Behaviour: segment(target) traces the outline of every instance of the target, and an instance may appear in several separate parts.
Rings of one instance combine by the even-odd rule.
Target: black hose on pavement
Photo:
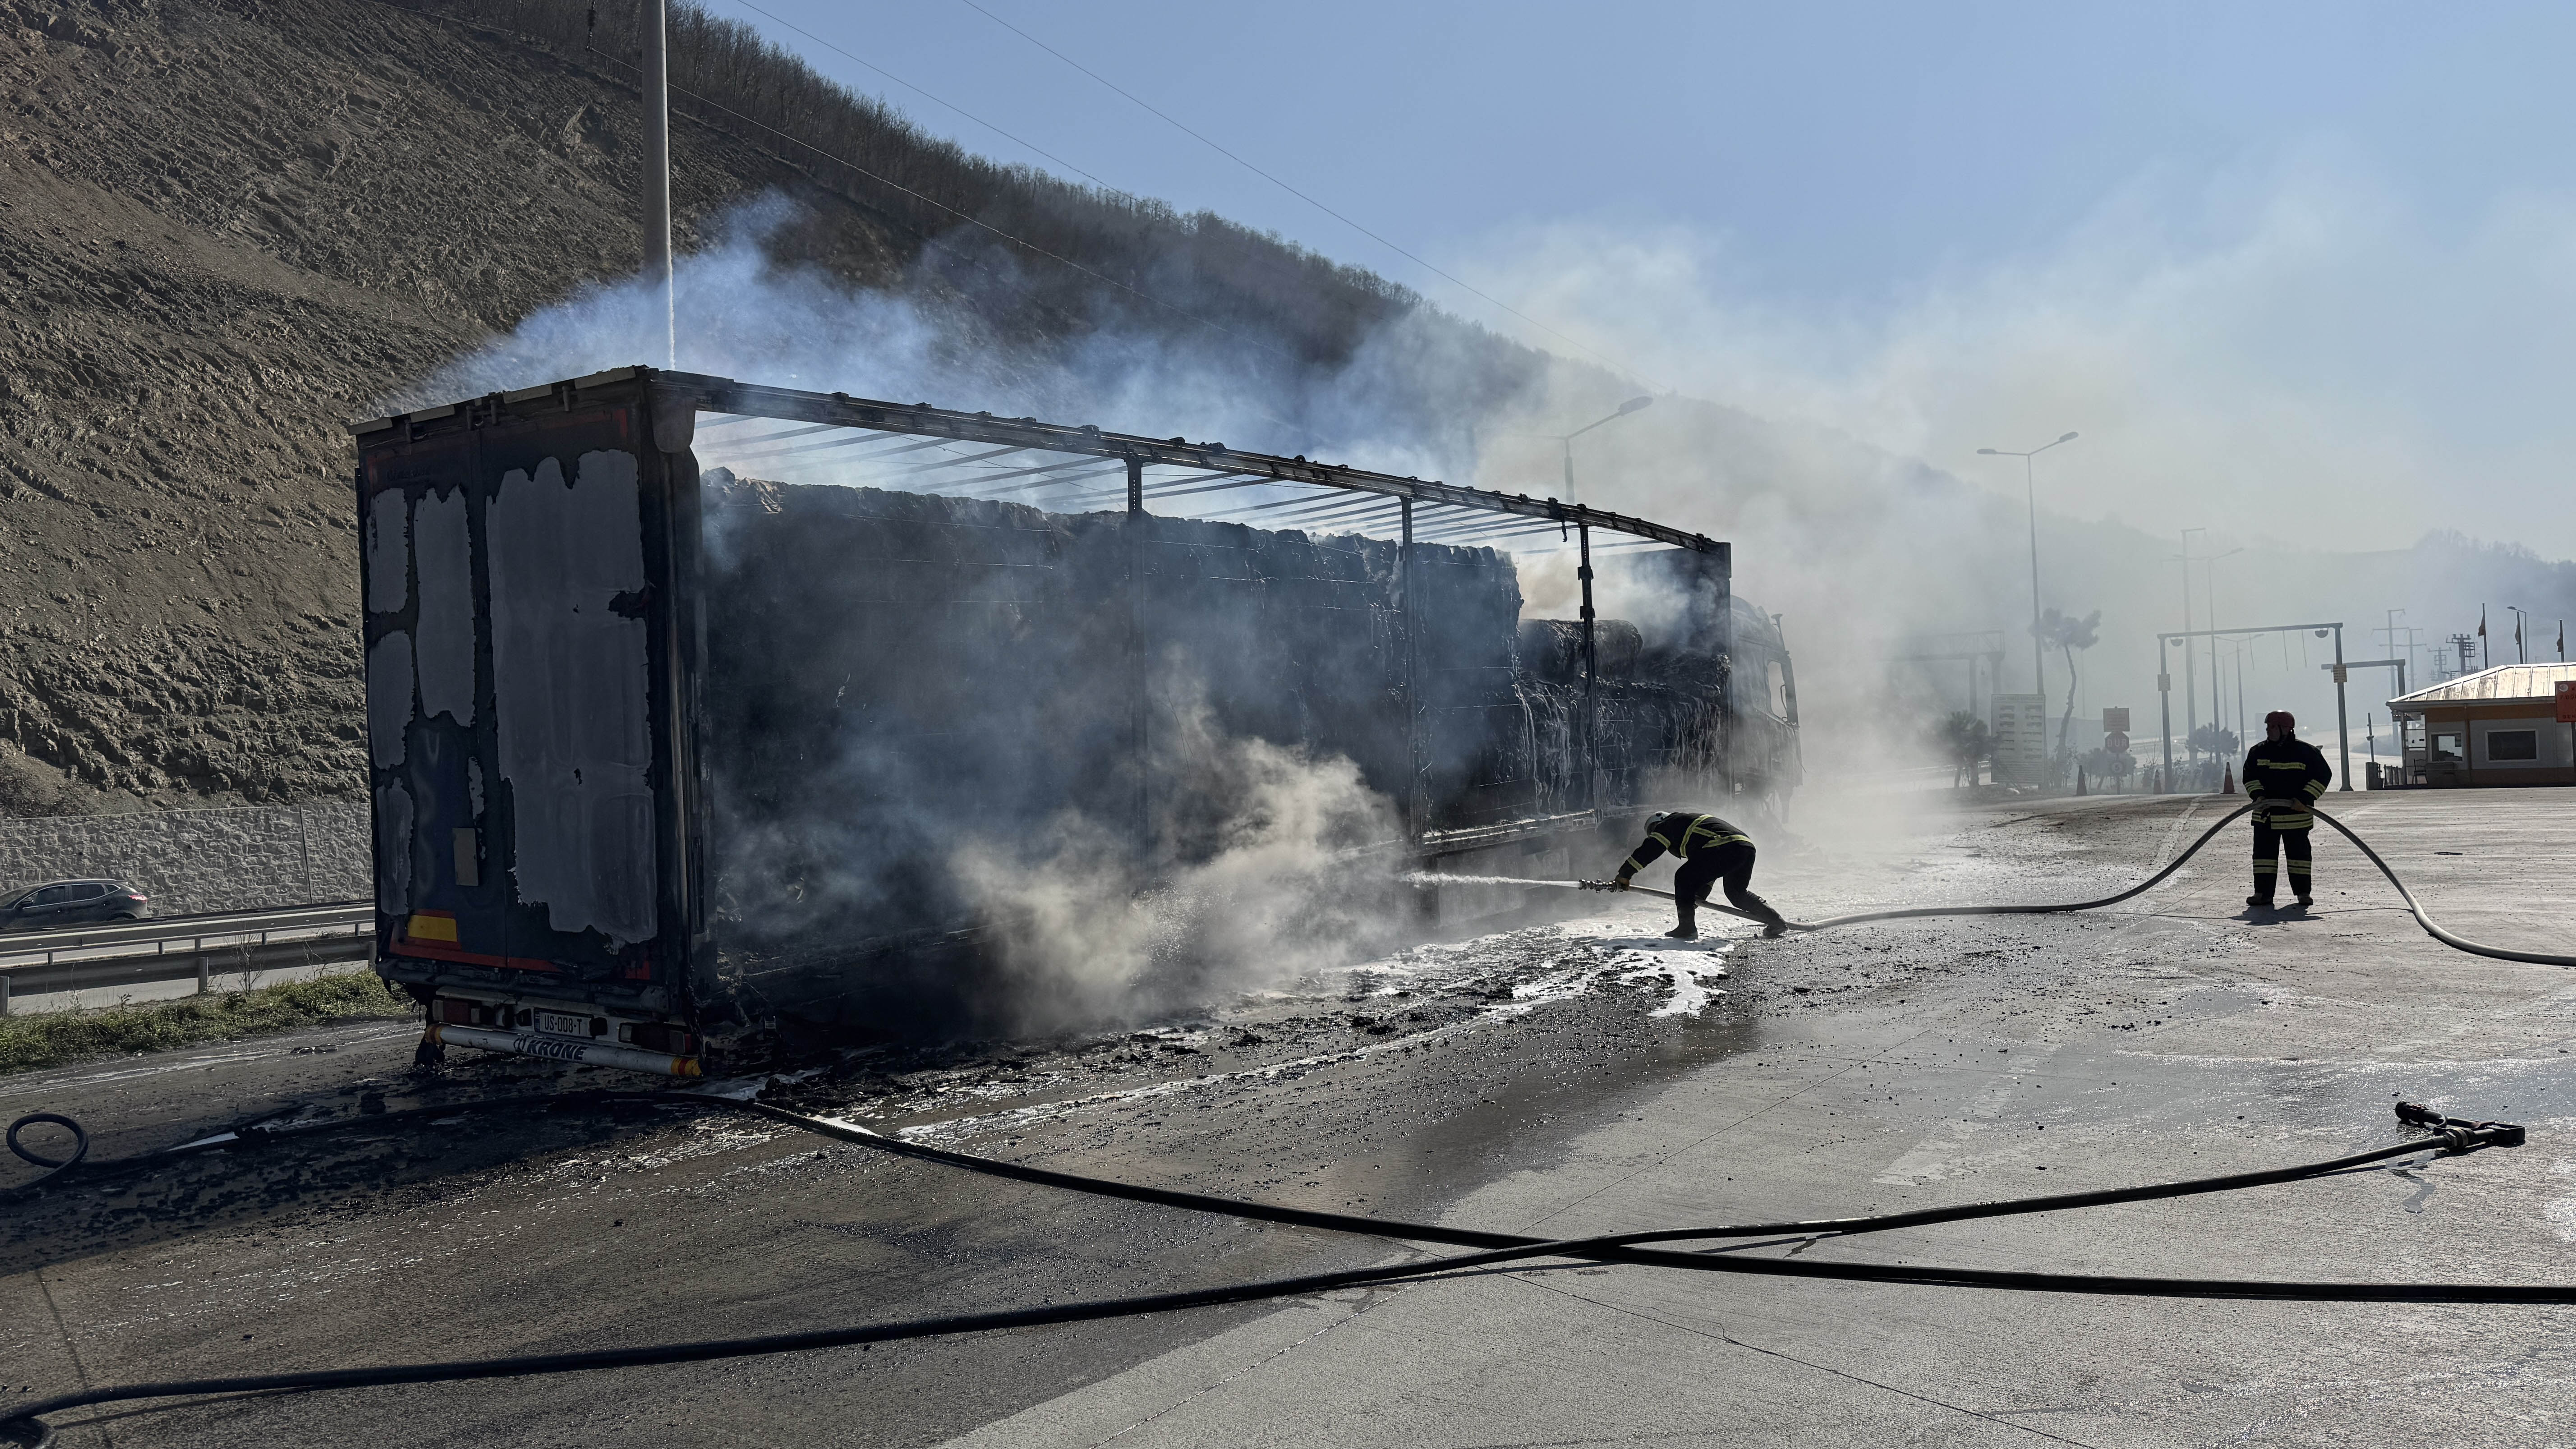
[[[9,1151],[24,1160],[48,1171],[20,1187],[34,1187],[58,1177],[83,1161],[89,1151],[90,1139],[85,1129],[75,1120],[65,1115],[49,1112],[35,1112],[18,1117],[7,1129],[5,1141]],[[20,1139],[24,1130],[37,1125],[53,1125],[67,1130],[73,1135],[73,1144],[68,1156],[57,1159],[26,1146]]]
[[[2181,1299],[2576,1306],[2576,1285],[2326,1282],[2130,1277],[1725,1256],[1723,1250],[1672,1253],[1642,1244],[1746,1238],[1845,1236],[1939,1223],[2202,1194],[2317,1178],[2424,1151],[2446,1156],[2524,1143],[2518,1124],[2469,1122],[2405,1103],[2396,1108],[2402,1122],[2432,1129],[2438,1136],[2319,1162],[2253,1173],[1865,1217],[1653,1231],[1560,1241],[1305,1210],[1081,1177],[929,1147],[762,1103],[675,1093],[707,1104],[739,1108],[842,1140],[1005,1178],[1148,1203],[1343,1232],[1475,1247],[1481,1251],[1408,1263],[1250,1282],[1198,1290],[781,1334],[566,1353],[182,1380],[96,1388],[15,1406],[0,1428],[35,1449],[54,1442],[47,1415],[108,1402],[517,1377],[712,1360],[1149,1314],[1422,1278],[1548,1257],[1740,1274],[1912,1285]]]

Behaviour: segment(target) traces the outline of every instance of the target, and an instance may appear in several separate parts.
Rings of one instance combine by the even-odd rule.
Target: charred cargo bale
[[[1139,679],[1146,715],[1147,803],[1153,835],[1147,846],[1157,863],[1195,863],[1213,855],[1241,802],[1220,798],[1189,778],[1193,759],[1186,734],[1205,730],[1218,738],[1259,739],[1326,757],[1350,757],[1370,789],[1398,803],[1410,792],[1412,765],[1404,711],[1406,663],[1398,586],[1400,546],[1366,537],[1319,538],[1223,523],[1147,515],[1135,521],[1137,638],[1145,666]]]
[[[1118,549],[1102,546],[1103,522],[996,503],[871,489],[769,486],[708,489],[706,500],[706,757],[714,784],[716,907],[727,935],[744,943],[795,939],[820,927],[884,938],[957,922],[962,909],[945,867],[960,838],[981,831],[1028,830],[1064,812],[1114,813],[1134,792],[1131,631]]]
[[[1582,627],[1579,620],[1534,619],[1521,621],[1518,632],[1521,667],[1527,676],[1539,681],[1557,684],[1580,684],[1582,677]],[[1598,679],[1625,679],[1634,673],[1643,650],[1643,636],[1638,626],[1623,619],[1596,619],[1595,624],[1595,651]]]
[[[1434,827],[1525,814],[1537,796],[1532,745],[1513,652],[1520,593],[1509,559],[1489,550],[1415,545],[1409,582],[1400,544],[1150,515],[1058,515],[1011,503],[860,488],[779,485],[711,472],[705,492],[706,758],[713,787],[715,900],[720,946],[739,985],[788,1010],[787,992],[882,1010],[886,994],[962,989],[954,948],[979,914],[950,871],[964,845],[1031,854],[1072,840],[1141,878],[1204,861],[1225,848],[1243,810],[1204,746],[1211,740],[1262,740],[1319,760],[1343,756],[1390,806],[1389,845],[1411,805]]]
[[[1580,717],[1586,701],[1579,668],[1565,678],[1532,677],[1523,684],[1540,748],[1540,797],[1544,809],[1611,808],[1650,803],[1654,794],[1677,790],[1701,796],[1718,787],[1726,753],[1728,661],[1721,655],[1675,648],[1639,655],[1632,677],[1599,679],[1591,694],[1595,720],[1591,755],[1597,775],[1597,798],[1587,799],[1581,781]]]
[[[1415,545],[1413,617],[1418,658],[1416,684],[1422,718],[1424,829],[1449,831],[1527,816],[1539,808],[1538,744],[1520,687],[1516,632],[1522,598],[1516,569],[1508,556],[1491,549]]]

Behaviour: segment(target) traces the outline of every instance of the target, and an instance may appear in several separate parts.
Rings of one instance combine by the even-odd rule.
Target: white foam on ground
[[[1665,1003],[1648,1014],[1652,1017],[1694,1016],[1727,993],[1708,983],[1727,978],[1728,972],[1721,959],[1732,943],[1715,949],[1633,949],[1623,954],[1622,960],[1633,967],[1617,979],[1627,983],[1660,978],[1670,983],[1672,990]]]
[[[1006,1130],[1023,1130],[1072,1116],[1218,1087],[1295,1078],[1326,1067],[1433,1044],[1621,983],[1661,981],[1671,989],[1651,1017],[1693,1017],[1726,993],[1712,984],[1728,975],[1723,959],[1734,943],[1726,936],[1689,946],[1660,938],[1667,916],[1642,910],[1570,921],[1457,942],[1422,945],[1350,967],[1319,972],[1283,989],[1249,994],[1247,1002],[1303,997],[1352,1002],[1441,995],[1461,986],[1482,998],[1469,1015],[1445,1024],[1255,1067],[1179,1078],[895,1128],[896,1134],[914,1141],[949,1142]],[[965,1100],[1018,1097],[1045,1083],[993,1081],[952,1089]],[[1213,1033],[1169,1028],[1150,1034],[1197,1044]]]

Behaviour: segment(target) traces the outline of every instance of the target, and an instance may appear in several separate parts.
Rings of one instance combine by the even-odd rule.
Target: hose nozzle
[[[2448,1117],[2436,1109],[2418,1104],[2399,1102],[2394,1110],[2401,1123],[2439,1133],[2447,1138],[2453,1151],[2464,1152],[2487,1146],[2514,1147],[2524,1145],[2527,1135],[2524,1125],[2495,1121],[2480,1122]]]

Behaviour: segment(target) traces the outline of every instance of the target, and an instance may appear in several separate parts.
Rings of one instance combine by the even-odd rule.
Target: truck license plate
[[[534,1024],[537,1030],[548,1033],[587,1038],[590,1034],[591,1018],[572,1014],[537,1010],[534,1014]]]

